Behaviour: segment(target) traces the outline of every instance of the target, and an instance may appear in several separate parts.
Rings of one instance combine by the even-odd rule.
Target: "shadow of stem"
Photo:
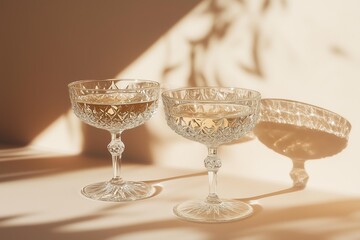
[[[274,196],[279,195],[286,194],[303,190],[305,188],[303,187],[298,187],[294,186],[292,187],[277,191],[263,194],[247,198],[245,198],[235,199],[238,200],[248,202],[250,202],[254,200],[257,200]]]

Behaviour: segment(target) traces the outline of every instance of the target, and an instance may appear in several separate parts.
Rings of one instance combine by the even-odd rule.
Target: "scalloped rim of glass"
[[[127,92],[125,93],[132,92],[138,92],[139,90],[150,89],[159,89],[160,87],[160,83],[156,81],[151,80],[139,79],[106,79],[102,80],[79,80],[69,83],[68,86],[69,89],[74,89],[90,91],[92,90],[96,91],[117,92]],[[110,82],[112,81],[120,81],[137,82],[150,83],[154,84],[154,86],[144,87],[137,89],[108,89],[90,88],[85,88],[80,87],[80,84],[86,83],[97,82]]]
[[[276,98],[263,98],[265,99],[261,99],[261,103],[264,101],[280,101],[292,103],[300,105],[305,106],[311,107],[318,110],[323,111],[333,116],[337,116],[339,118],[343,119],[348,127],[348,132],[345,134],[347,135],[351,132],[352,126],[350,122],[345,118],[337,113],[336,113],[332,111],[318,106],[306,103],[293,100],[284,99]],[[261,109],[261,104],[260,107]],[[261,117],[260,120],[261,122]]]
[[[229,103],[259,100],[261,99],[261,95],[258,91],[250,89],[233,87],[187,87],[183,88],[179,88],[166,90],[162,92],[161,96],[165,98],[179,101],[184,102],[191,102],[208,103],[214,102]],[[221,90],[219,89],[234,90],[238,90],[251,92],[255,95],[252,97],[245,98],[239,99],[238,101],[230,100],[232,101],[224,100],[202,100],[186,99],[182,99],[169,96],[168,94],[172,92],[175,92],[187,90],[197,90],[199,89],[216,89]]]

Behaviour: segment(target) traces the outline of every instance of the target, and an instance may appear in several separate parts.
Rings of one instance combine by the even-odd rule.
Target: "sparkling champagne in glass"
[[[162,95],[167,123],[176,133],[190,140],[199,142],[207,146],[208,150],[208,155],[203,162],[208,171],[209,183],[209,193],[206,199],[202,200],[192,200],[181,203],[174,207],[174,213],[179,217],[189,221],[206,222],[224,222],[237,220],[251,215],[253,211],[251,206],[243,202],[234,200],[219,198],[216,191],[217,173],[221,165],[221,161],[217,154],[217,149],[220,145],[231,142],[238,139],[253,129],[258,119],[259,113],[259,104],[261,96],[258,92],[251,90],[236,88],[206,87],[200,87],[196,88],[186,88],[164,91]]]
[[[113,177],[108,181],[92,184],[87,186],[82,189],[82,194],[91,199],[116,202],[129,201],[146,198],[150,196],[154,193],[154,188],[144,182],[126,181],[120,177],[121,156],[124,150],[124,145],[121,139],[121,133],[125,130],[137,127],[146,121],[151,118],[157,107],[160,88],[157,82],[147,80],[125,79],[111,79],[109,80],[86,80],[73,82],[68,85],[72,108],[76,116],[84,122],[94,127],[109,131],[111,135],[111,141],[107,147],[112,157]]]

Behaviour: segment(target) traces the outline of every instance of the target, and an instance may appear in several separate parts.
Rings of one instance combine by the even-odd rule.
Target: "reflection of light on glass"
[[[81,129],[81,123],[76,118],[70,110],[67,113],[62,115],[44,130],[31,142],[30,146],[40,147],[44,149],[52,150],[66,154],[76,154],[81,152],[82,148],[83,141]]]

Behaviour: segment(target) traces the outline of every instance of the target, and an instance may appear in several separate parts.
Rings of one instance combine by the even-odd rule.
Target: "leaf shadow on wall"
[[[234,59],[234,63],[239,72],[239,76],[251,76],[259,80],[265,80],[266,76],[262,58],[264,37],[261,25],[262,21],[266,21],[266,16],[278,7],[283,10],[287,10],[287,0],[278,1],[268,0],[263,0],[256,2],[254,7],[254,1],[249,0],[233,1],[211,0],[202,3],[204,6],[197,17],[199,19],[206,19],[211,22],[203,34],[196,34],[186,40],[189,50],[185,59],[177,62],[170,61],[172,58],[172,51],[167,51],[166,61],[162,71],[162,79],[166,82],[171,78],[170,75],[183,66],[186,65],[188,69],[188,73],[186,77],[186,85],[191,87],[212,85],[223,86],[224,82],[220,73],[219,64],[223,59],[219,59],[214,63],[211,62],[214,52],[224,52],[224,45],[237,41],[235,45],[241,45],[240,51],[244,54],[238,59]],[[243,36],[239,39],[235,39],[233,33],[241,34]],[[235,26],[240,22],[246,22],[246,24]],[[249,41],[249,46],[242,43]],[[238,14],[233,14],[235,10]]]

